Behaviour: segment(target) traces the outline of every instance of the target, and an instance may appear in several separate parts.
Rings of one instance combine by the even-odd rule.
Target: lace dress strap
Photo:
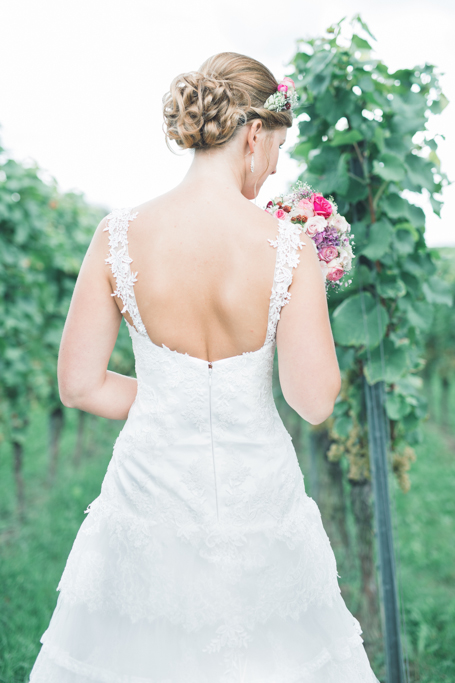
[[[123,304],[122,315],[125,311],[130,314],[133,324],[139,334],[146,336],[147,332],[140,316],[134,292],[134,284],[137,280],[137,273],[132,272],[130,266],[132,262],[128,252],[128,233],[129,223],[137,216],[138,212],[131,213],[131,208],[119,208],[113,210],[107,217],[107,226],[103,230],[109,232],[109,256],[105,261],[111,268],[116,284],[116,289],[111,296],[116,296],[120,298]]]
[[[277,249],[274,279],[270,299],[266,344],[275,340],[277,326],[279,321],[282,307],[289,302],[292,294],[288,291],[293,279],[293,268],[296,268],[300,261],[298,250],[302,248],[306,243],[300,241],[300,236],[302,232],[300,226],[289,221],[278,220],[278,234],[276,240],[268,240],[271,246]]]

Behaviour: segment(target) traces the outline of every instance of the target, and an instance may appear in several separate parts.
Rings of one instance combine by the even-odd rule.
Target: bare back
[[[212,361],[259,349],[265,342],[270,298],[274,275],[276,252],[267,240],[276,238],[278,227],[277,221],[242,197],[232,202],[219,203],[202,192],[195,200],[176,190],[132,210],[132,215],[137,214],[128,231],[128,251],[132,260],[131,271],[138,274],[134,289],[139,312],[149,337],[158,346],[164,345],[173,350],[203,359]],[[123,307],[122,300],[115,298],[121,311]],[[128,323],[132,323],[129,313],[124,313]],[[110,273],[113,291],[116,285]]]

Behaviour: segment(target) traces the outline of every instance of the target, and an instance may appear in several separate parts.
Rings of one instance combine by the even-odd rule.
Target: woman
[[[195,151],[193,163],[183,182],[166,194],[137,207],[114,211],[99,224],[80,271],[62,339],[57,372],[63,404],[112,419],[128,419],[116,443],[100,495],[91,505],[75,541],[59,585],[60,597],[30,679],[32,683],[293,683],[364,683],[375,680],[360,638],[360,628],[340,597],[335,560],[315,502],[306,495],[292,442],[276,411],[271,386],[274,351],[278,349],[280,383],[287,402],[306,420],[315,425],[329,417],[341,385],[321,271],[311,240],[301,241],[299,227],[279,221],[250,203],[267,177],[276,172],[279,150],[293,121],[290,99],[277,97],[284,89],[263,64],[239,54],[221,53],[207,60],[198,72],[177,76],[163,102],[167,138]],[[126,320],[135,352],[137,379],[106,371],[122,318]]]

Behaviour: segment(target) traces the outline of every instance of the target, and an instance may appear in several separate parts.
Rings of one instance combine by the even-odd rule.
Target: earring
[[[252,174],[254,171],[254,152],[252,155],[251,162],[251,166],[250,166]]]

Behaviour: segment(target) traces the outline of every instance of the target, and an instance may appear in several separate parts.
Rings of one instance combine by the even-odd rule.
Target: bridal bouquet
[[[326,288],[338,289],[343,285],[348,286],[353,280],[342,281],[344,277],[351,269],[354,256],[351,243],[354,237],[350,232],[350,226],[344,217],[338,214],[336,205],[334,201],[325,199],[320,193],[315,193],[309,185],[298,182],[288,194],[279,196],[268,202],[265,210],[279,219],[298,224],[305,233],[312,239],[317,251],[320,263],[326,282]]]

